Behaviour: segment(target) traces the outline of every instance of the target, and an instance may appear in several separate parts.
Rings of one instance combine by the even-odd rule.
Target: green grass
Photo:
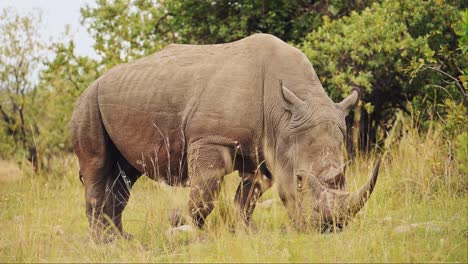
[[[169,209],[184,206],[189,189],[167,187],[145,178],[139,180],[132,191],[130,202],[124,213],[124,228],[135,237],[129,241],[121,239],[109,244],[97,245],[88,240],[88,224],[85,216],[84,191],[77,175],[77,167],[75,158],[59,158],[52,173],[35,176],[26,172],[24,176],[0,182],[0,262],[464,262],[468,262],[468,223],[467,176],[460,171],[457,160],[449,158],[445,141],[440,140],[440,130],[433,129],[422,136],[414,130],[404,133],[397,143],[391,144],[390,136],[388,150],[384,157],[377,187],[368,204],[342,232],[326,234],[300,232],[293,229],[274,187],[264,195],[260,201],[275,199],[271,207],[258,207],[252,218],[257,230],[253,232],[239,229],[231,233],[228,217],[232,212],[232,199],[239,180],[236,173],[226,176],[220,203],[207,221],[207,226],[202,230],[170,236],[165,233],[170,226],[167,218]],[[374,158],[358,157],[349,169],[348,188],[354,190],[367,180]],[[408,226],[420,223],[414,227]]]

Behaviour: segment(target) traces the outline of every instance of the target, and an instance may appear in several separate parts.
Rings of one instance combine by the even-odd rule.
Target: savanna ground
[[[166,232],[170,227],[168,219],[169,209],[184,206],[188,195],[188,189],[169,187],[142,177],[134,187],[129,204],[124,213],[124,227],[135,236],[131,241],[120,239],[109,244],[96,244],[88,240],[88,223],[85,216],[84,191],[77,175],[77,160],[71,156],[56,158],[54,171],[37,176],[29,172],[27,167],[19,168],[14,162],[0,161],[0,262],[464,262],[468,262],[468,217],[466,159],[462,165],[453,158],[453,151],[466,151],[467,146],[449,146],[441,138],[441,130],[431,126],[426,133],[420,133],[409,125],[405,125],[400,135],[390,135],[385,144],[385,151],[380,151],[383,161],[376,189],[367,205],[342,232],[325,234],[314,232],[304,233],[293,229],[274,187],[262,197],[253,216],[256,231],[239,230],[232,232],[230,220],[232,213],[232,201],[239,178],[236,173],[226,176],[218,206],[208,219],[205,229],[184,233],[170,234]],[[366,181],[377,156],[373,154],[355,158],[348,169],[348,189],[354,190]]]

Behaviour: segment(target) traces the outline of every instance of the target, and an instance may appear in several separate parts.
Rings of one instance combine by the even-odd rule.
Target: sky
[[[0,10],[1,10],[7,7],[12,7],[22,14],[33,11],[38,9],[42,11],[42,25],[39,29],[43,34],[44,40],[49,40],[51,36],[54,39],[59,40],[65,31],[66,25],[69,24],[72,34],[73,32],[75,43],[76,53],[80,55],[85,55],[93,57],[97,56],[92,47],[94,42],[90,35],[87,33],[86,28],[80,24],[80,8],[88,4],[92,4],[95,0],[0,0]]]

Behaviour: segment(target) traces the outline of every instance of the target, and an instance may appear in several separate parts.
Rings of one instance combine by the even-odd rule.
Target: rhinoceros
[[[258,198],[271,187],[273,182],[277,183],[280,198],[294,224],[302,226],[342,228],[363,206],[372,192],[377,180],[379,162],[375,166],[368,183],[356,192],[345,191],[344,162],[342,150],[346,130],[345,119],[348,112],[358,101],[359,92],[355,89],[341,103],[334,103],[326,94],[310,62],[301,51],[274,36],[266,34],[256,34],[231,43],[211,45],[187,45],[173,44],[149,56],[111,68],[94,82],[80,97],[75,107],[71,123],[73,147],[79,161],[80,177],[84,184],[87,215],[91,230],[98,234],[112,224],[123,235],[122,214],[130,195],[129,190],[141,175],[175,186],[187,186],[191,188],[185,215],[200,228],[214,207],[225,174],[238,170],[240,182],[234,200],[240,216],[248,225]]]

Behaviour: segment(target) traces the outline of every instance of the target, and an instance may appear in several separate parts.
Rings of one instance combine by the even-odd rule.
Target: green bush
[[[361,87],[362,99],[373,106],[363,110],[364,117],[372,127],[366,130],[376,132],[377,126],[384,128],[394,121],[395,111],[400,110],[410,113],[406,102],[411,101],[415,110],[426,114],[425,119],[429,119],[426,109],[431,109],[433,105],[442,104],[448,98],[452,98],[456,103],[464,100],[461,83],[455,76],[460,76],[460,69],[466,69],[467,63],[466,56],[459,47],[458,37],[454,31],[462,16],[458,11],[462,4],[455,1],[432,0],[428,1],[410,1],[386,0],[379,4],[375,3],[360,13],[352,12],[350,16],[335,20],[324,17],[323,26],[312,32],[307,36],[301,47],[317,71],[326,90],[336,100],[342,99],[353,86]]]

